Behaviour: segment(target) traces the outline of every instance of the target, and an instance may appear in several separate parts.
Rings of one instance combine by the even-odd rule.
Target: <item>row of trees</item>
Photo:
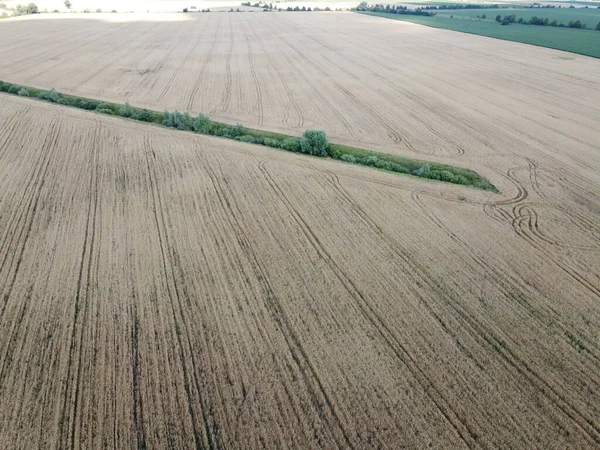
[[[127,101],[122,105],[113,104],[72,96],[66,96],[54,90],[46,91],[16,85],[0,81],[0,91],[26,97],[34,97],[49,102],[104,114],[113,115],[140,121],[161,124],[168,127],[180,130],[232,139],[242,142],[261,145],[319,157],[328,157],[349,163],[375,167],[384,170],[459,184],[472,185],[477,183],[463,174],[450,171],[451,167],[440,166],[433,168],[427,163],[420,163],[416,161],[406,161],[405,165],[365,150],[354,149],[354,154],[343,153],[349,149],[330,144],[324,131],[307,129],[300,137],[275,134],[256,130],[248,130],[242,124],[230,125],[213,121],[208,116],[201,114],[195,117],[187,113],[165,111],[161,113],[132,107]]]
[[[369,6],[366,1],[362,1],[355,10],[360,11],[365,11],[381,13],[397,14],[404,15],[427,16],[435,16],[435,13],[427,11],[423,8],[410,9],[405,6],[397,5],[385,5],[377,4],[373,6]]]
[[[529,21],[519,17],[518,20],[514,14],[502,17],[499,13],[495,19],[495,20],[503,25],[508,25],[516,23],[526,25],[546,26],[559,27],[565,27],[579,29],[586,29],[587,25],[579,20],[571,21],[567,24],[559,23],[555,20],[551,21],[547,18],[533,16]],[[597,24],[596,30],[600,31],[600,23]]]

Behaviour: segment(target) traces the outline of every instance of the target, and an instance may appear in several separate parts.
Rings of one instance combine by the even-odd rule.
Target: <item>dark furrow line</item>
[[[330,267],[332,271],[347,290],[364,316],[374,327],[381,337],[410,372],[426,394],[456,432],[467,447],[472,448],[477,445],[473,436],[475,435],[466,424],[462,422],[458,416],[450,406],[440,392],[426,376],[402,343],[398,340],[362,294],[355,284],[341,269],[326,250],[310,227],[295,208],[264,166],[265,159],[258,165],[271,186],[278,194],[287,208],[319,255]]]
[[[197,93],[204,78],[204,74],[207,66],[211,59],[217,40],[220,28],[221,22],[221,16],[217,16],[219,17],[211,45],[206,57],[204,60],[198,76],[196,80],[187,104],[187,110],[191,112],[193,111],[193,105],[195,97]]]
[[[257,279],[266,295],[267,305],[272,318],[284,337],[290,353],[302,375],[306,386],[311,395],[311,399],[318,412],[321,408],[313,389],[311,380],[304,367],[307,366],[332,416],[335,420],[342,434],[346,448],[354,448],[354,447],[345,430],[333,404],[327,393],[315,367],[311,362],[297,335],[294,331],[290,321],[279,301],[268,279],[267,273],[261,263],[236,215],[233,211],[221,186],[216,179],[214,173],[209,172],[209,164],[206,168],[216,190],[220,202],[225,211],[229,211],[230,222],[237,231],[236,237],[240,245],[246,252],[254,269],[259,275]]]
[[[546,395],[548,399],[592,439],[595,443],[600,443],[600,426],[596,425],[592,420],[586,417],[569,404],[562,395],[539,375],[522,359],[506,346],[505,342],[497,337],[493,332],[480,323],[465,310],[459,306],[458,302],[448,304],[474,330],[503,357],[504,361],[516,370],[540,391]],[[422,203],[417,197],[415,202],[437,226],[446,227],[437,218],[432,217],[433,213],[427,209],[421,208]],[[493,268],[484,263],[477,257],[471,255],[471,258],[483,268],[497,274]],[[452,232],[446,228],[446,232],[455,242],[467,245]],[[510,298],[515,297],[500,287],[503,293]],[[435,280],[430,281],[435,284]]]
[[[16,265],[11,279],[8,285],[8,290],[3,298],[4,302],[0,314],[1,319],[4,315],[8,304],[17,278],[27,244],[29,240],[37,211],[38,203],[41,196],[41,192],[45,184],[49,165],[53,158],[59,135],[57,128],[60,119],[54,119],[51,124],[49,132],[42,149],[42,162],[37,173],[30,181],[29,185],[32,185],[32,193],[28,206],[24,208],[26,212],[23,217],[24,222],[16,242],[22,241],[20,249],[15,252],[11,261],[11,267],[16,258]],[[4,373],[13,339],[20,321],[15,321],[12,325],[5,352],[2,359],[2,366],[0,369],[0,380],[4,379]],[[22,302],[19,315],[22,317],[29,302]],[[35,185],[39,185],[37,190],[33,191]],[[28,216],[30,219],[26,226]]]
[[[197,378],[198,373],[188,330],[183,317],[183,309],[179,292],[177,286],[174,270],[172,266],[170,272],[167,268],[168,264],[166,254],[169,248],[164,212],[158,189],[155,165],[150,159],[150,152],[155,160],[155,155],[147,132],[144,137],[145,145],[145,153],[153,200],[155,221],[159,239],[163,271],[171,304],[172,313],[180,355],[180,360],[184,376],[184,386],[188,399],[188,410],[191,418],[196,449],[202,449],[205,440],[196,427],[196,415],[192,405],[192,391],[190,386],[193,380],[202,408],[202,418],[209,449],[222,448],[217,437],[212,434],[206,405],[200,384]],[[180,314],[184,323],[186,343],[191,356],[190,361],[192,365],[193,377],[188,373],[181,335],[181,331],[174,304],[176,299]],[[170,278],[174,284],[174,288],[171,287]]]
[[[89,276],[91,268],[91,253],[93,249],[95,229],[95,219],[97,208],[97,143],[99,131],[99,123],[94,130],[94,136],[92,141],[90,161],[90,178],[88,188],[89,199],[84,238],[81,255],[72,323],[66,381],[66,388],[64,394],[59,425],[60,429],[59,443],[62,448],[75,449],[75,438],[81,367],[81,348],[83,341],[84,331],[82,326],[79,342],[79,353],[77,357],[77,370],[75,374],[75,388],[72,408],[68,417],[67,430],[65,430],[65,420],[67,420],[67,410],[69,395],[69,386],[71,382],[73,366],[73,361],[75,357],[76,345],[77,324],[80,314],[80,310],[83,296],[85,296],[83,287],[84,271]],[[83,318],[87,309],[87,300],[84,304],[85,310]],[[71,447],[66,445],[67,437]],[[88,285],[85,289],[87,295]],[[86,258],[88,263],[86,269]],[[89,282],[89,277],[85,282]],[[70,425],[72,422],[72,430]]]

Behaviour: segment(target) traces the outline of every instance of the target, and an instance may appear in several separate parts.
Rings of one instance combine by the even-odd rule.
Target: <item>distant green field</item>
[[[486,14],[488,20],[493,20],[498,13],[503,16],[508,15],[515,14],[517,18],[521,17],[527,21],[533,16],[547,18],[551,21],[555,20],[559,23],[567,24],[570,21],[580,20],[587,24],[588,28],[594,29],[600,20],[600,9],[596,8],[512,8],[506,9],[502,9],[468,10],[444,10],[436,12],[437,16],[449,17],[452,15],[456,18],[475,18],[479,15]]]
[[[416,23],[433,27],[523,43],[566,51],[593,57],[600,58],[600,31],[595,31],[596,23],[590,24],[589,20],[580,19],[587,23],[589,29],[576,29],[542,26],[512,24],[508,26],[503,26],[493,20],[497,14],[506,15],[517,13],[505,9],[499,11],[487,9],[480,10],[465,10],[439,11],[438,15],[431,17],[369,12],[357,12],[363,14]],[[542,9],[538,10],[524,9],[531,12],[531,16],[545,17],[543,12],[556,12],[556,9]],[[457,17],[464,14],[487,15],[487,20],[464,18]],[[557,13],[564,13],[561,8]],[[567,8],[565,11],[574,11]],[[598,10],[592,10],[595,14]],[[451,14],[455,18],[450,18]],[[531,17],[523,16],[528,19]]]

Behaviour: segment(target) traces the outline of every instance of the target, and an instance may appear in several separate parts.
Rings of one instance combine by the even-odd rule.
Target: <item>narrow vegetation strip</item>
[[[134,107],[127,102],[123,105],[99,101],[60,93],[53,89],[49,91],[9,83],[0,80],[0,91],[15,95],[34,98],[48,102],[82,109],[108,115],[113,115],[144,122],[158,124],[171,128],[230,139],[318,157],[325,157],[353,164],[373,167],[381,170],[473,187],[480,189],[497,192],[495,186],[474,171],[449,165],[423,161],[364,149],[329,143],[324,132],[317,130],[307,130],[300,137],[247,128],[240,124],[232,125],[214,121],[204,114],[194,117],[187,113],[165,111],[162,113]]]

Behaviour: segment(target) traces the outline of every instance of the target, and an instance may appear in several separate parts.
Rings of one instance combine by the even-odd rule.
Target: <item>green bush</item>
[[[247,143],[252,143],[252,144],[256,143],[254,136],[244,135],[242,136],[238,136],[234,138],[235,140]]]
[[[390,170],[398,173],[409,174],[411,170],[406,167],[396,163],[390,162],[391,169]]]
[[[114,115],[115,113],[112,109],[103,107],[98,107],[96,110],[96,112],[109,115]]]
[[[449,182],[453,182],[455,177],[453,173],[445,170],[441,171],[439,173],[440,180]]]
[[[140,121],[148,122],[152,122],[154,119],[154,115],[149,111],[145,109],[144,109],[135,114],[133,118]]]
[[[362,158],[359,161],[360,164],[368,166],[373,166],[377,163],[378,159],[376,156],[366,156]]]
[[[134,113],[134,109],[126,100],[124,106],[120,108],[119,113],[122,117],[131,117]]]
[[[11,94],[18,94],[19,90],[20,92],[21,87],[16,85],[10,85],[8,88],[7,92]]]
[[[230,127],[228,127],[227,132],[226,130],[228,136],[232,138],[236,138],[236,137],[244,135],[245,131],[245,130],[242,124],[239,123],[234,126]]]
[[[263,141],[263,145],[275,148],[279,148],[281,147],[281,143],[279,140],[271,138],[264,138]]]
[[[54,103],[63,105],[67,105],[69,104],[68,100],[61,95],[53,89],[49,90],[51,91],[42,91],[38,94],[38,98],[47,101]]]
[[[0,81],[0,92],[8,92],[10,87],[12,86],[12,84],[2,81]]]
[[[324,132],[319,130],[306,130],[300,140],[300,149],[302,153],[323,157],[327,156],[327,152],[329,145],[326,136]]]
[[[76,107],[81,109],[90,110],[94,110],[98,108],[99,102],[83,99],[75,99],[71,104]]]
[[[212,130],[213,126],[213,122],[206,115],[200,114],[194,120],[193,127],[193,131],[204,134],[210,134]]]
[[[342,154],[339,159],[346,162],[351,163],[357,163],[357,158],[352,155],[346,154]]]
[[[296,137],[290,137],[286,139],[281,143],[281,148],[288,151],[295,152],[300,152],[301,148],[300,139]]]
[[[381,160],[377,160],[374,166],[380,169],[391,171],[392,169],[391,163],[387,161]]]
[[[413,171],[413,175],[420,177],[424,177],[427,178],[429,177],[431,172],[430,165],[426,162],[422,167],[417,170]]]
[[[27,97],[29,97],[29,92],[26,88],[22,87],[17,93],[17,95]]]

